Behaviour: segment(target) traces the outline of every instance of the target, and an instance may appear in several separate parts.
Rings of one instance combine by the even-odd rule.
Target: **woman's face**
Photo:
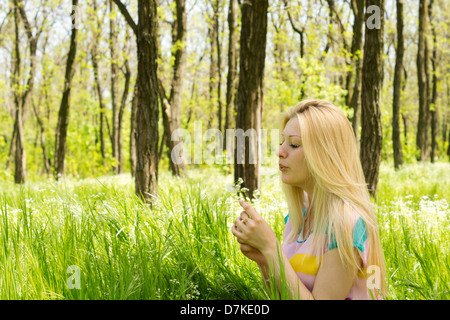
[[[302,142],[300,135],[300,130],[298,120],[296,117],[288,121],[282,134],[282,140],[279,148],[277,151],[277,155],[279,158],[279,165],[282,176],[281,177],[283,182],[287,184],[300,187],[305,190],[309,190],[311,186],[307,185],[308,183],[309,172],[306,164]]]

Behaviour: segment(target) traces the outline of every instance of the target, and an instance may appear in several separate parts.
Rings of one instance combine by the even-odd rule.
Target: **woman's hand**
[[[265,266],[267,265],[267,261],[263,254],[257,249],[247,244],[240,242],[242,241],[238,238],[237,237],[237,242],[241,243],[240,248],[241,252],[248,258],[251,260],[255,261],[259,266]]]
[[[232,228],[232,234],[236,237],[238,242],[241,243],[241,250],[246,256],[255,261],[257,261],[249,257],[251,256],[261,261],[263,260],[259,256],[259,252],[264,257],[264,252],[269,252],[273,250],[277,250],[278,240],[273,231],[264,219],[259,214],[259,213],[246,202],[240,200],[239,202],[244,210],[236,220]]]

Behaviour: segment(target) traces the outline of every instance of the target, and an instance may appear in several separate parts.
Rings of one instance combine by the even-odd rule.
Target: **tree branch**
[[[19,10],[20,15],[24,24],[28,38],[31,41],[33,37],[32,30],[31,32],[31,27],[27,18],[26,14],[24,10],[22,1],[16,1],[16,4]]]
[[[135,35],[137,36],[138,32],[138,27],[131,16],[126,7],[120,0],[113,0],[119,9],[129,25],[132,29]]]

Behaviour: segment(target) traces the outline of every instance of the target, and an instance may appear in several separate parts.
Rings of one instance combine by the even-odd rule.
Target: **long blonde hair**
[[[282,115],[281,132],[290,119],[297,118],[299,123],[300,133],[305,159],[310,177],[314,182],[314,187],[312,199],[308,199],[309,204],[305,217],[302,212],[305,205],[304,190],[299,187],[282,183],[282,187],[286,197],[289,210],[289,214],[292,230],[287,241],[294,241],[303,227],[313,204],[312,242],[314,250],[320,249],[324,254],[326,235],[329,242],[335,239],[340,257],[349,269],[355,272],[362,272],[365,267],[373,265],[379,267],[380,273],[380,291],[386,294],[385,273],[385,266],[374,208],[369,194],[361,164],[355,137],[353,130],[348,120],[341,110],[329,102],[318,100],[305,100],[290,108]],[[361,266],[353,248],[353,219],[355,210],[365,223],[368,235],[369,247],[367,266]]]

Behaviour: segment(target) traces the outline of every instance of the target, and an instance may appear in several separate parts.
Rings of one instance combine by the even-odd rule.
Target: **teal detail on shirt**
[[[355,225],[353,235],[353,246],[357,248],[362,252],[364,252],[364,243],[368,237],[368,233],[364,222],[362,218],[360,217],[359,217]],[[328,250],[332,249],[337,248],[337,243],[334,236],[332,234],[332,238],[330,243],[328,246]],[[289,213],[285,218],[285,224],[286,224],[289,217]],[[307,214],[306,213],[306,209],[304,207],[303,211],[303,215]],[[299,243],[306,241],[306,239],[302,241],[296,241]]]
[[[368,233],[364,222],[362,218],[360,216],[357,221],[354,228],[353,233],[353,246],[357,248],[362,252],[364,252],[364,243],[368,237]],[[328,246],[328,250],[332,249],[337,248],[337,243],[333,235],[332,235],[330,244]]]
[[[289,213],[284,219],[285,223],[286,224],[289,217]],[[303,208],[303,216],[307,215],[306,214],[306,210],[307,209]]]

